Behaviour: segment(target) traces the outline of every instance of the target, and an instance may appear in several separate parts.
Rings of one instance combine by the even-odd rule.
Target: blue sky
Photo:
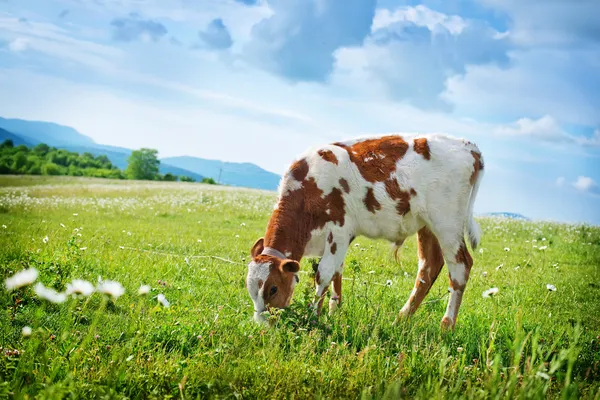
[[[47,0],[0,0],[0,116],[51,121],[71,126],[101,143],[136,148],[144,146],[158,148],[161,156],[188,155],[231,161],[251,162],[281,174],[295,156],[310,146],[370,133],[395,132],[444,132],[475,141],[483,151],[487,169],[475,212],[512,211],[538,219],[600,223],[600,24],[600,2],[593,0],[437,0],[425,1],[369,0]]]

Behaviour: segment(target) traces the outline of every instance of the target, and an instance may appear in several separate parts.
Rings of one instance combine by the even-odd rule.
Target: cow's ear
[[[251,255],[253,259],[260,255],[264,249],[264,238],[261,237],[261,238],[256,241],[251,250]]]
[[[284,260],[281,264],[281,270],[285,272],[296,273],[299,271],[300,267],[299,263],[297,261],[288,259]]]

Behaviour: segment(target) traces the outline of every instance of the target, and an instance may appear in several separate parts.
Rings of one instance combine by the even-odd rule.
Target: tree
[[[125,174],[129,179],[148,180],[155,180],[158,176],[160,162],[157,157],[158,151],[154,149],[143,148],[135,151],[134,150],[128,159],[128,165]]]
[[[162,178],[163,181],[177,181],[177,176],[174,175],[170,173],[166,173]]]
[[[216,184],[216,181],[212,178],[211,178],[206,177],[202,179],[202,183],[209,184]]]
[[[180,181],[183,182],[195,182],[195,179],[191,177],[187,176],[180,176]]]
[[[2,144],[1,146],[0,144],[0,149],[9,148],[13,148],[14,146],[14,144],[12,140],[10,139],[6,139]]]

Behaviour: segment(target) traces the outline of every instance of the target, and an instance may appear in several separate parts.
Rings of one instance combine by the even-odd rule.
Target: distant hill
[[[530,220],[530,218],[529,218],[517,213],[503,212],[489,212],[491,213],[482,214],[482,216],[499,217],[522,220]]]
[[[57,147],[64,145],[70,145],[93,146],[96,144],[92,139],[80,133],[73,128],[60,125],[54,123],[37,121],[30,121],[18,119],[7,119],[0,117],[0,127],[16,135],[33,144],[45,143],[52,146]]]
[[[177,157],[170,157],[161,159],[161,161],[214,179],[220,183],[235,186],[249,187],[268,190],[276,190],[279,184],[281,177],[274,173],[267,171],[252,163],[242,163],[226,162],[187,156],[181,156]]]
[[[108,157],[112,164],[123,170],[127,167],[127,159],[133,150],[114,146],[98,144],[92,139],[82,134],[73,128],[49,122],[31,121],[16,119],[7,119],[0,117],[0,143],[7,139],[11,139],[15,145],[21,145],[34,146],[41,143],[79,153],[89,152],[95,156],[104,154]],[[169,173],[179,176],[188,176],[193,178],[197,181],[201,181],[205,176],[161,162],[160,173],[164,174]]]
[[[4,142],[6,140],[12,140],[14,145],[17,146],[22,145],[31,146],[34,144],[29,141],[4,129],[0,128],[0,143]]]

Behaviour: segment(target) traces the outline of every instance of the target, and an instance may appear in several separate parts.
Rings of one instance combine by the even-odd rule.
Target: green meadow
[[[263,233],[276,198],[276,193],[193,183],[118,181],[89,178],[0,176],[0,398],[145,399],[284,399],[513,398],[600,399],[600,227],[478,217],[483,233],[481,246],[472,252],[474,263],[454,333],[439,330],[449,294],[446,267],[418,311],[410,320],[392,324],[413,287],[417,269],[416,238],[407,239],[396,262],[389,242],[357,238],[346,257],[342,307],[332,316],[311,317],[308,311],[314,288],[313,260],[304,259],[292,306],[271,318],[269,327],[252,322],[253,306],[244,284],[250,248]],[[41,299],[34,290],[36,282],[62,293],[78,278],[99,286],[101,281],[118,281],[126,291],[116,297],[96,291],[88,296],[72,295],[60,304]],[[4,279],[32,267],[40,272],[35,283],[8,291]],[[141,285],[150,285],[150,293],[138,294]],[[497,287],[497,293],[485,298],[484,291]]]

